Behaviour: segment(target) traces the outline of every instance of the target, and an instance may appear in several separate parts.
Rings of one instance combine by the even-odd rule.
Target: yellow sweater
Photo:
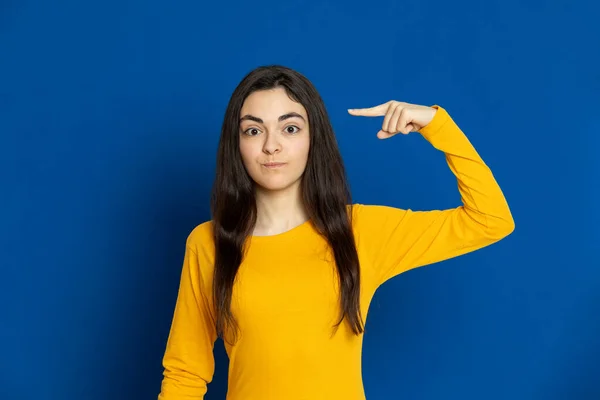
[[[250,247],[238,273],[238,281],[234,287],[232,310],[240,326],[240,336],[234,346],[225,345],[229,357],[228,400],[365,400],[361,370],[362,335],[354,337],[345,321],[332,338],[332,326],[337,322],[339,304],[336,269],[324,240],[307,222],[282,234],[250,238]],[[448,165],[456,177],[463,205],[449,210],[415,211],[377,205],[352,205],[353,226],[361,268],[361,308],[364,319],[375,290],[387,280],[410,269],[458,256],[487,246],[510,234],[515,226],[507,203],[491,172],[463,133],[443,108],[434,105],[437,110],[433,120],[419,132],[436,148],[445,153]],[[210,220],[196,227],[188,237],[176,307],[163,361],[164,373],[159,400],[203,399],[214,372],[213,347],[216,337],[212,314],[212,281],[214,253]]]

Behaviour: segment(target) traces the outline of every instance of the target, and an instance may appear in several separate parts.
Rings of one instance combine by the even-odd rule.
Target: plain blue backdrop
[[[245,74],[258,65],[281,64],[297,69],[313,81],[326,102],[346,164],[355,201],[426,210],[459,206],[457,184],[442,155],[417,134],[380,141],[375,137],[382,120],[349,116],[346,109],[375,106],[391,99],[445,107],[490,166],[509,201],[517,230],[502,242],[466,256],[407,272],[382,286],[371,304],[364,345],[363,373],[367,399],[545,399],[600,399],[600,163],[597,156],[600,145],[600,34],[597,5],[559,1],[312,1],[215,2],[185,1],[4,1],[0,5],[0,305],[0,398],[9,400],[108,399],[138,400],[155,398],[160,388],[163,352],[172,317],[187,234],[198,224],[210,218],[208,204],[220,126],[230,94]],[[228,360],[220,340],[215,349],[217,369],[206,399],[225,399]]]

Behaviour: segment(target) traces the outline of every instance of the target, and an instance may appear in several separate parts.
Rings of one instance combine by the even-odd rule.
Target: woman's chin
[[[295,189],[299,183],[299,181],[279,180],[264,180],[262,181],[256,182],[256,186],[257,190],[270,193],[277,192],[281,192]]]

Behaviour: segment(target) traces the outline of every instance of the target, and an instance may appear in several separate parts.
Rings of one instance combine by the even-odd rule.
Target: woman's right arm
[[[197,254],[188,243],[186,247],[178,294],[169,335],[163,360],[164,373],[160,393],[157,400],[202,400],[207,391],[207,385],[212,380],[214,372],[214,359],[213,350],[215,341],[217,337],[205,287],[200,272]]]

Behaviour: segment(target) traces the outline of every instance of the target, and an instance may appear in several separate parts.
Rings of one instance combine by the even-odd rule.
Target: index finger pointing
[[[377,106],[369,108],[355,109],[348,109],[348,111],[351,115],[360,116],[384,116],[386,113],[389,105],[389,101],[388,103],[381,104]]]

